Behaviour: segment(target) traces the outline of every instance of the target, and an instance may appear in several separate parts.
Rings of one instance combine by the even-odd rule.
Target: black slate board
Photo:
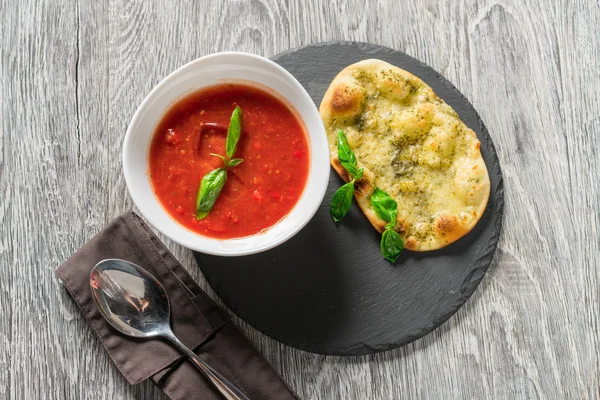
[[[503,213],[503,185],[500,167],[493,144],[483,123],[470,103],[453,85],[431,68],[399,51],[366,43],[334,42],[308,46],[283,53],[273,59],[293,74],[307,90],[318,106],[328,86],[337,73],[349,64],[368,58],[382,59],[413,73],[430,85],[436,93],[457,111],[463,121],[476,132],[491,179],[491,196],[484,215],[473,230],[460,240],[441,250],[423,253],[405,251],[394,266],[384,260],[379,253],[379,236],[355,204],[343,222],[336,226],[330,219],[328,208],[332,195],[343,182],[333,170],[325,199],[313,220],[296,236],[277,248],[261,254],[237,258],[224,258],[195,253],[196,259],[209,283],[226,304],[244,320],[265,334],[287,345],[315,353],[346,356],[368,354],[400,347],[429,333],[453,315],[469,298],[487,271],[498,243]]]

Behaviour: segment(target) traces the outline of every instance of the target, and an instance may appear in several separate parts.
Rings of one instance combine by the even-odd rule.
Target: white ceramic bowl
[[[202,57],[189,63],[172,73],[159,83],[147,96],[137,110],[126,132],[123,149],[123,165],[125,180],[132,199],[143,216],[158,230],[176,242],[188,248],[204,253],[223,256],[241,256],[265,251],[286,241],[303,228],[315,214],[324,197],[329,178],[329,154],[325,131],[317,108],[306,91],[290,73],[275,63],[265,58],[251,54],[235,52],[225,52]],[[162,207],[153,191],[148,172],[148,160],[151,141],[156,127],[164,114],[174,102],[201,88],[231,81],[240,81],[266,88],[294,109],[305,125],[311,151],[310,169],[307,183],[301,198],[288,215],[271,227],[256,235],[235,239],[215,239],[192,232],[175,221]]]

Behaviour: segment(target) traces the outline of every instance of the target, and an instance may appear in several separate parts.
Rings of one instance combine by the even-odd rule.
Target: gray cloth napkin
[[[111,327],[100,314],[91,296],[89,281],[90,271],[97,262],[107,258],[121,258],[139,265],[156,277],[165,288],[170,298],[172,311],[171,324],[174,332],[183,343],[192,349],[220,373],[240,388],[252,399],[297,399],[297,397],[265,359],[238,330],[230,320],[229,315],[215,304],[197,285],[185,270],[136,213],[130,212],[118,217],[57,269],[57,273],[86,318],[114,363],[129,383],[134,384],[150,379],[172,399],[221,399],[220,394],[200,373],[187,358],[183,357],[172,345],[160,339],[146,340],[137,340],[121,334]]]

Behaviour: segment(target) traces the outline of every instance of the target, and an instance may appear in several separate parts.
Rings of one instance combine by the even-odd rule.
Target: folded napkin
[[[131,212],[118,217],[57,269],[57,273],[86,318],[114,363],[129,383],[134,384],[150,379],[172,399],[223,399],[219,393],[191,362],[169,343],[161,339],[139,340],[120,334],[105,321],[92,298],[89,282],[90,271],[97,262],[108,258],[121,258],[141,266],[157,278],[167,290],[171,304],[171,326],[177,337],[186,345],[207,361],[212,367],[237,386],[251,399],[298,399],[292,391],[264,358],[236,328],[225,311],[218,307],[194,282],[191,277],[142,220],[139,216]]]

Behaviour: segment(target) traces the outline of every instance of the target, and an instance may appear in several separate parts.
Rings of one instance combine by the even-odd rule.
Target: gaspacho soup
[[[274,225],[291,211],[301,197],[308,179],[310,156],[309,144],[303,124],[292,110],[273,95],[262,89],[245,84],[234,83],[209,87],[194,93],[175,103],[166,113],[158,125],[152,140],[149,157],[149,173],[154,192],[162,206],[178,223],[199,234],[219,239],[238,238],[256,234]],[[226,168],[226,180],[208,215],[199,220],[197,216],[197,202],[201,180],[210,172],[219,168]],[[226,140],[232,112],[238,105],[241,110],[241,132],[233,158],[244,160],[235,166],[225,167],[227,160],[210,154],[226,155]]]

